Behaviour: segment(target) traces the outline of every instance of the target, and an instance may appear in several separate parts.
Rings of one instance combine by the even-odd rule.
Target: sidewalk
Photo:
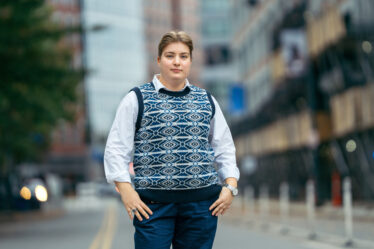
[[[64,208],[58,205],[51,203],[47,203],[41,207],[42,208],[37,210],[17,211],[1,211],[0,214],[0,223],[17,222],[24,222],[24,221],[28,222],[44,220],[56,218],[63,216],[65,212]]]
[[[47,210],[49,211],[41,210],[19,211],[12,211],[0,212],[0,223],[16,222],[20,221],[24,222],[25,221],[37,221],[50,219],[60,217],[64,215],[65,211],[61,209],[58,209],[54,210]]]
[[[269,210],[268,214],[259,212],[260,206],[257,200],[253,203],[239,197],[235,199],[229,212],[222,217],[222,221],[234,224],[240,224],[252,229],[260,229],[266,231],[270,231],[285,235],[307,238],[311,238],[339,246],[342,246],[348,240],[345,235],[345,228],[343,208],[337,208],[330,205],[326,205],[316,208],[315,219],[311,224],[307,219],[306,207],[305,203],[297,203],[291,202],[289,205],[289,217],[286,221],[281,219],[280,214],[279,202],[275,200],[269,200]],[[354,248],[374,248],[374,208],[371,206],[357,205],[353,207],[353,236]],[[252,211],[250,207],[254,207]]]
[[[119,198],[90,196],[86,196],[84,197],[65,197],[60,200],[56,201],[51,201],[47,202],[42,205],[41,209],[37,210],[21,211],[6,211],[0,212],[0,223],[12,222],[23,221],[35,221],[58,218],[62,216],[68,212],[89,212],[93,211],[102,210],[110,204],[114,202],[118,202]]]

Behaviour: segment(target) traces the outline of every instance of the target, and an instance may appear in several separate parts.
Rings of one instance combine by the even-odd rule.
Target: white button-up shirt
[[[134,91],[131,91],[123,98],[119,106],[107,140],[104,156],[104,166],[106,178],[109,183],[118,182],[131,182],[129,170],[129,164],[133,158],[135,128],[138,112],[138,104],[137,97]],[[240,174],[236,163],[235,148],[231,134],[228,126],[221,110],[215,98],[211,96],[215,105],[215,114],[210,123],[209,141],[214,151],[216,169],[221,183],[228,177],[233,177],[239,180]],[[152,81],[157,92],[162,88],[168,89],[158,80],[159,75],[155,75]],[[180,91],[182,91],[191,84],[186,79],[184,88]]]

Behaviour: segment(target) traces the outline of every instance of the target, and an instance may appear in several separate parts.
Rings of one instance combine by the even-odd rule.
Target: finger
[[[219,215],[223,215],[224,213],[227,209],[227,207],[225,206],[223,207],[222,207],[219,213]]]
[[[133,217],[131,209],[127,209],[128,214],[131,220],[133,220]]]
[[[219,216],[221,213],[223,208],[220,208],[216,210],[215,216]]]
[[[225,213],[228,208],[228,206],[226,205],[224,206],[220,209],[219,214],[222,215]]]
[[[221,208],[222,209],[224,207],[224,203],[222,203],[216,207],[213,211],[212,215],[216,215],[217,217],[217,215]]]
[[[149,219],[149,216],[146,212],[141,205],[138,205],[137,209],[139,210],[137,211],[147,219]]]
[[[226,211],[230,209],[231,206],[229,204],[228,207],[227,205],[223,211],[222,212],[222,216],[225,212],[226,214]]]
[[[138,210],[134,212],[135,216],[137,217],[139,221],[142,221],[143,219]]]
[[[221,199],[217,199],[209,208],[209,210],[213,210],[214,208],[220,204],[221,204],[222,200]]]
[[[143,202],[142,201],[141,205],[146,212],[151,215],[153,215],[153,213],[151,209]]]

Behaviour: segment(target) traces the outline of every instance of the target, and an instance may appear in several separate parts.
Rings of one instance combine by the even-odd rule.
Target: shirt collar
[[[168,89],[161,83],[161,81],[157,78],[161,75],[159,74],[155,74],[152,81],[154,85],[156,91],[158,92],[163,88],[169,91],[172,91]],[[175,92],[180,92],[184,91],[186,87],[190,88],[190,84],[187,78],[186,77],[184,88],[180,90]]]

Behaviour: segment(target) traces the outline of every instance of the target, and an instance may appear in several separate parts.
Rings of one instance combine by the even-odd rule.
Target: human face
[[[189,73],[191,65],[191,57],[190,52],[188,46],[181,42],[177,42],[169,44],[165,47],[160,58],[159,56],[157,60],[160,68],[161,76],[167,83],[175,85],[183,83],[187,77]]]

